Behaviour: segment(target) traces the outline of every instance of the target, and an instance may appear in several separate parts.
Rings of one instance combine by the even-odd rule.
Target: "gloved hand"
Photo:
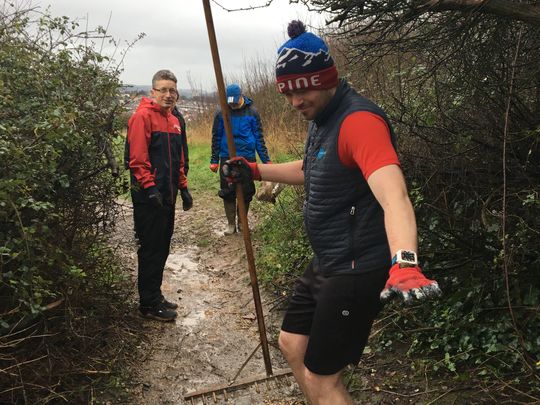
[[[193,204],[193,199],[190,193],[189,192],[188,188],[183,188],[181,190],[180,188],[180,193],[182,200],[183,204],[182,204],[184,212],[192,208]]]
[[[211,163],[210,166],[210,170],[215,173],[218,171],[219,165],[216,163]]]
[[[411,303],[413,298],[422,299],[441,295],[442,293],[436,281],[427,279],[422,273],[420,267],[410,267],[400,268],[398,262],[391,267],[389,272],[389,276],[384,289],[379,296],[382,302],[386,301],[396,295],[401,296],[405,303]]]
[[[152,186],[148,188],[148,197],[150,202],[155,208],[159,208],[163,207],[163,203],[161,194],[157,188],[156,186]]]
[[[235,157],[224,162],[222,169],[228,183],[249,182],[253,180],[261,180],[261,175],[255,162],[251,162],[247,161],[244,157]]]

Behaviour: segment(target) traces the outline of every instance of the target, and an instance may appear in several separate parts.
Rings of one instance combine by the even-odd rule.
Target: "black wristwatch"
[[[400,268],[413,267],[418,266],[418,260],[416,252],[407,250],[398,250],[394,257],[392,259],[392,265],[398,263]]]

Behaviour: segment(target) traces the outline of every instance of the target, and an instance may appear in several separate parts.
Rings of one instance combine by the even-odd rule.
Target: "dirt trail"
[[[243,239],[241,235],[223,236],[225,220],[221,201],[216,195],[194,193],[194,208],[186,213],[182,211],[179,204],[170,255],[166,265],[162,290],[168,299],[179,304],[178,317],[173,324],[140,319],[143,341],[133,354],[132,366],[135,376],[127,388],[128,401],[102,401],[107,405],[120,402],[137,405],[186,404],[183,398],[186,393],[231,381],[258,345],[259,339]],[[461,389],[457,390],[448,385],[448,379],[430,380],[413,376],[405,350],[388,349],[383,355],[372,353],[364,356],[354,379],[347,378],[347,385],[351,382],[350,390],[359,404],[430,403],[444,404],[479,403],[470,400]],[[228,394],[228,401],[221,395],[215,399],[197,400],[193,404],[276,405],[304,405],[303,395],[291,377],[288,381],[280,380],[278,385],[274,381],[257,391],[254,386]],[[118,223],[114,244],[118,246],[127,267],[133,269],[132,280],[134,295],[133,312],[136,312],[136,246],[133,236],[132,204],[125,202],[123,217]],[[287,367],[276,345],[277,337],[283,313],[276,309],[276,298],[260,289],[273,369],[278,370]],[[264,375],[265,369],[260,347],[235,381],[254,375]],[[384,320],[375,321],[374,334],[379,327],[384,328]],[[256,219],[250,211],[249,220],[252,229]]]
[[[178,207],[170,255],[166,265],[162,290],[168,299],[179,304],[178,317],[175,323],[164,323],[148,320],[143,323],[144,332],[147,337],[136,356],[137,379],[132,383],[133,404],[182,404],[185,393],[216,384],[226,383],[232,379],[259,343],[259,339],[242,235],[223,236],[222,232],[226,224],[220,198],[203,195],[194,195],[195,204],[192,210],[184,212]],[[280,380],[280,384],[272,383],[258,392],[253,387],[230,394],[228,404],[303,404],[301,393],[295,383]],[[282,314],[271,309],[275,299],[261,291],[273,369],[279,369],[287,367],[279,350],[274,346]],[[119,223],[120,244],[124,255],[132,268],[136,270],[136,248],[132,231],[132,212],[130,204],[126,202],[124,219]],[[259,348],[237,379],[265,373],[262,353]],[[216,403],[226,402],[221,395]],[[254,218],[250,212],[249,220],[252,225]],[[133,274],[134,289],[137,276]],[[204,403],[200,399],[194,403]]]

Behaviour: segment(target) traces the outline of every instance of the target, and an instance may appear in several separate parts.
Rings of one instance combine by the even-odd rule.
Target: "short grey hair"
[[[170,80],[176,83],[177,83],[177,79],[173,72],[169,70],[165,69],[163,69],[155,73],[152,79],[152,87],[156,87],[156,82],[162,80]]]

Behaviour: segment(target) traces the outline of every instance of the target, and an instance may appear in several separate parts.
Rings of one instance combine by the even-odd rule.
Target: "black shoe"
[[[142,317],[146,318],[153,319],[165,322],[172,321],[176,318],[177,314],[174,310],[168,309],[164,304],[159,304],[155,307],[139,307],[139,312]]]
[[[168,309],[175,310],[178,308],[178,304],[171,302],[167,300],[163,297],[161,303],[164,307]]]

